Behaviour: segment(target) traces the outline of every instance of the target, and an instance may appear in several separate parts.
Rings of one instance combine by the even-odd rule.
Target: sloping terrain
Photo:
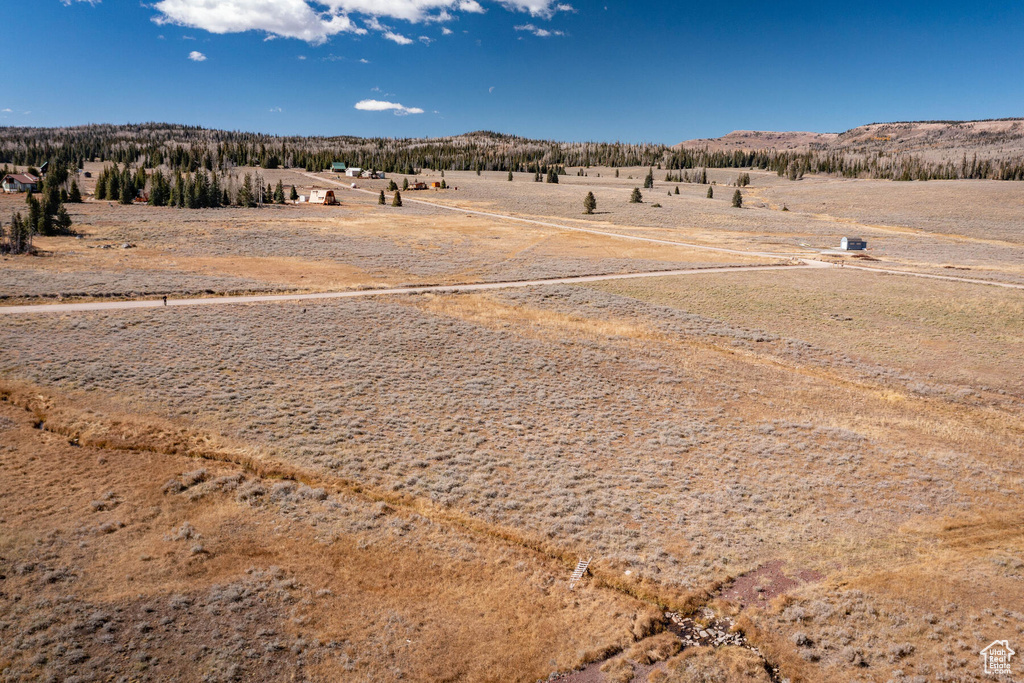
[[[696,139],[682,142],[675,148],[731,152],[737,150],[815,151],[865,154],[870,153],[913,153],[931,161],[947,159],[959,160],[961,155],[983,158],[1005,158],[1024,154],[1024,118],[975,121],[936,121],[875,123],[854,128],[838,134],[830,133],[756,131],[735,131],[718,138]]]

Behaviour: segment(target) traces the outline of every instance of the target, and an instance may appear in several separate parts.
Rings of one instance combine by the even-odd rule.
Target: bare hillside
[[[1006,157],[1024,152],[1024,119],[1002,119],[978,121],[939,121],[874,123],[854,128],[840,134],[803,132],[735,131],[719,138],[687,140],[676,146],[682,149],[707,149],[711,151],[759,150],[794,151],[811,150],[856,153],[913,153],[934,160],[977,154],[981,158]]]

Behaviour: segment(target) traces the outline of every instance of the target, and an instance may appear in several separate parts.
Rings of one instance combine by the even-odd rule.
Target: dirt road
[[[89,311],[163,307],[262,303],[288,301],[305,301],[378,296],[477,291],[563,284],[575,284],[610,280],[751,271],[832,267],[828,264],[810,261],[800,265],[775,265],[719,267],[583,276],[504,282],[360,290],[297,294],[232,296],[180,299],[168,299],[165,305],[162,299],[117,301],[103,301],[67,304],[42,304],[7,306],[0,306],[0,316],[33,313],[67,313]]]

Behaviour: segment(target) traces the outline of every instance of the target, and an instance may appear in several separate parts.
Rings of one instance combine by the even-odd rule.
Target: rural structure
[[[840,246],[841,250],[846,251],[851,251],[864,250],[868,247],[864,239],[857,237],[843,237]]]
[[[313,189],[310,193],[308,203],[322,205],[338,205],[339,203],[336,198],[333,190],[325,190]]]
[[[38,191],[40,179],[34,175],[28,174],[9,174],[2,179],[2,188],[4,192],[10,193],[34,191]]]

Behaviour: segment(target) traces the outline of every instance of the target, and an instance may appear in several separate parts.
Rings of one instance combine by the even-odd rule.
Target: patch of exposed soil
[[[721,596],[726,599],[739,602],[742,608],[753,606],[764,608],[773,598],[786,593],[803,584],[819,581],[825,577],[817,572],[805,569],[798,569],[787,574],[783,570],[785,562],[777,559],[735,579],[731,584],[722,591]]]

